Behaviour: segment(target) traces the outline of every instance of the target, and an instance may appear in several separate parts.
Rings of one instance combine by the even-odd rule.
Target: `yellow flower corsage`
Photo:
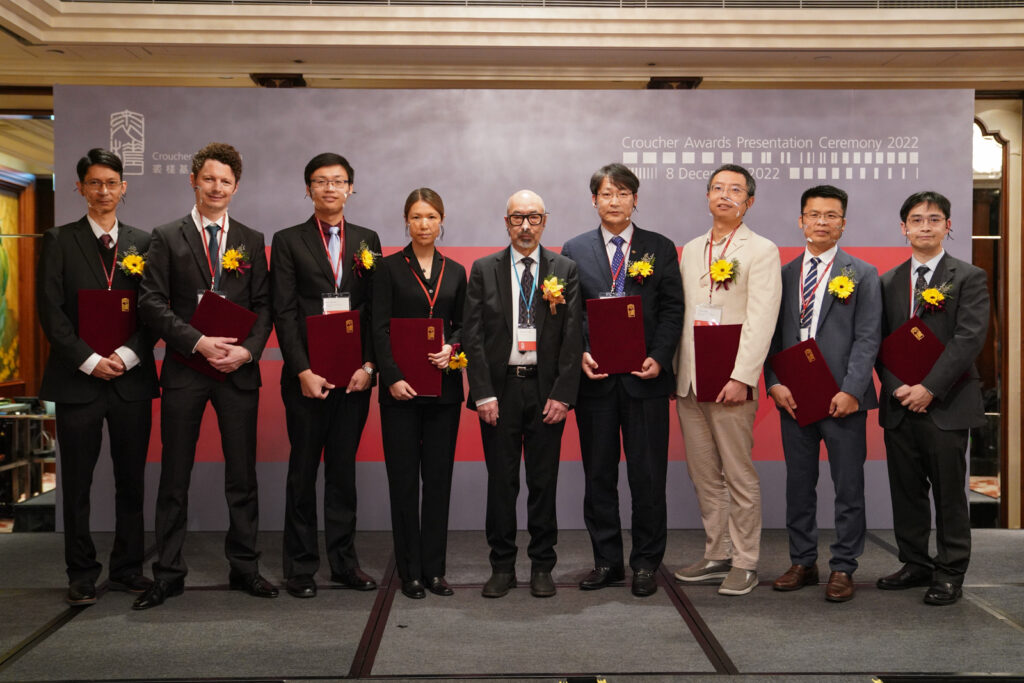
[[[461,345],[459,344],[452,345],[452,350],[448,365],[445,371],[458,371],[468,367],[468,359],[464,351],[461,350]]]
[[[130,277],[142,277],[146,263],[144,255],[139,253],[135,245],[131,245],[125,252],[124,255],[118,263],[122,273]]]
[[[364,272],[371,272],[376,269],[377,259],[381,254],[371,250],[365,241],[361,241],[358,249],[354,255],[354,262],[353,269],[360,278]]]
[[[653,274],[655,258],[653,254],[645,253],[642,258],[631,262],[627,270],[627,275],[635,280],[637,283],[642,284],[647,277]]]
[[[840,274],[832,278],[828,284],[827,291],[844,304],[849,304],[851,296],[855,290],[857,282],[854,270],[851,266],[847,266],[842,269]]]
[[[565,282],[556,276],[552,275],[543,280],[541,288],[542,292],[542,298],[549,303],[552,316],[556,314],[556,305],[565,303],[564,292]]]
[[[951,297],[950,292],[952,288],[952,283],[948,281],[936,287],[929,287],[917,293],[915,297],[918,303],[925,311],[932,312],[938,312],[944,310],[946,305],[947,299]]]
[[[228,249],[223,255],[221,261],[221,266],[224,271],[234,272],[238,277],[251,267],[250,256],[243,245]]]
[[[715,289],[723,289],[728,290],[728,285],[734,282],[739,274],[739,263],[737,259],[728,260],[724,259],[720,259],[711,264],[710,271],[710,276]]]

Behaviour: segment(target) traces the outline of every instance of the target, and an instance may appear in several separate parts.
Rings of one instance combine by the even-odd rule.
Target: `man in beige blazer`
[[[709,181],[707,195],[713,222],[711,230],[685,244],[680,265],[683,284],[685,313],[681,342],[676,357],[677,395],[676,406],[685,441],[688,471],[695,488],[706,534],[704,559],[677,571],[675,577],[684,583],[724,578],[718,593],[726,595],[744,595],[756,587],[761,523],[760,480],[751,460],[753,424],[757,407],[757,385],[775,327],[781,299],[781,266],[777,245],[751,231],[742,220],[754,201],[756,182],[745,168],[728,163],[715,171]],[[697,401],[696,366],[708,360],[694,357],[694,326],[742,324],[738,352],[727,382],[713,391],[714,401]]]

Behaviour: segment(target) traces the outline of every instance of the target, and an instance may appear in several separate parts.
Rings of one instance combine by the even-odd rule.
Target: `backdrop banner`
[[[146,230],[187,214],[195,201],[188,178],[192,154],[211,141],[229,142],[243,154],[244,170],[229,214],[265,234],[268,246],[275,231],[304,221],[313,211],[303,183],[303,167],[316,153],[342,153],[354,167],[354,194],[346,206],[346,218],[379,232],[386,255],[407,244],[401,208],[409,191],[431,186],[443,197],[447,213],[441,251],[469,268],[473,260],[509,244],[502,219],[509,195],[524,187],[540,193],[550,214],[542,244],[557,249],[570,237],[599,226],[588,185],[591,174],[605,163],[623,162],[641,178],[636,224],[665,234],[679,246],[711,228],[705,193],[710,173],[724,162],[745,165],[757,180],[756,200],[746,217],[749,226],[779,245],[784,264],[801,253],[804,238],[798,226],[800,193],[814,185],[830,183],[849,192],[848,224],[840,246],[886,271],[910,256],[899,226],[899,208],[906,197],[919,190],[938,190],[952,200],[953,239],[946,242],[950,253],[970,261],[973,90],[792,91],[294,90],[57,86],[54,90],[57,223],[74,221],[84,213],[83,199],[73,191],[75,162],[91,147],[107,147],[122,156],[129,191],[119,219]],[[284,475],[289,449],[279,388],[282,359],[273,335],[263,356],[259,446],[261,528],[280,529],[283,523]],[[466,409],[460,428],[451,518],[452,528],[483,528],[485,472],[476,415]],[[777,413],[761,387],[753,456],[762,475],[765,527],[784,527],[784,468]],[[212,485],[223,477],[219,436],[210,410],[197,452],[190,520],[191,529],[226,529],[224,497]],[[360,529],[390,527],[379,420],[374,408],[359,448]],[[582,528],[583,481],[575,419],[570,417],[563,441],[559,488],[559,524],[565,528]],[[669,459],[669,524],[673,527],[700,527],[700,518],[685,468],[685,452],[678,425],[673,425]],[[892,526],[881,431],[870,414],[866,474],[869,527]],[[160,456],[159,402],[155,402],[147,512],[150,525]],[[113,529],[112,493],[93,496],[93,529]],[[820,526],[832,527],[831,484],[824,461],[819,492]],[[107,464],[96,473],[96,493],[113,491]],[[629,497],[623,468],[621,480],[623,525],[629,526]]]

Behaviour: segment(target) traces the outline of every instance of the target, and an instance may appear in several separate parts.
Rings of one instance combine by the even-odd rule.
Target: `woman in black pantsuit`
[[[402,251],[384,258],[374,277],[373,308],[373,333],[381,384],[379,392],[383,443],[389,486],[395,557],[403,593],[410,598],[423,598],[427,589],[438,595],[452,595],[452,590],[444,579],[450,492],[456,441],[464,394],[461,372],[449,370],[443,374],[440,397],[418,397],[393,359],[389,329],[391,318],[437,318],[444,321],[444,341],[441,351],[428,357],[440,373],[447,369],[453,346],[460,342],[463,306],[467,281],[464,267],[437,251],[433,245],[441,233],[444,210],[442,199],[430,188],[414,189],[405,202],[404,216],[411,241]]]

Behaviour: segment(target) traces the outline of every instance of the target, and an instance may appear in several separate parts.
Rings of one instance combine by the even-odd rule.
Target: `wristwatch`
[[[371,378],[378,371],[373,367],[368,364],[363,364],[362,368]]]

